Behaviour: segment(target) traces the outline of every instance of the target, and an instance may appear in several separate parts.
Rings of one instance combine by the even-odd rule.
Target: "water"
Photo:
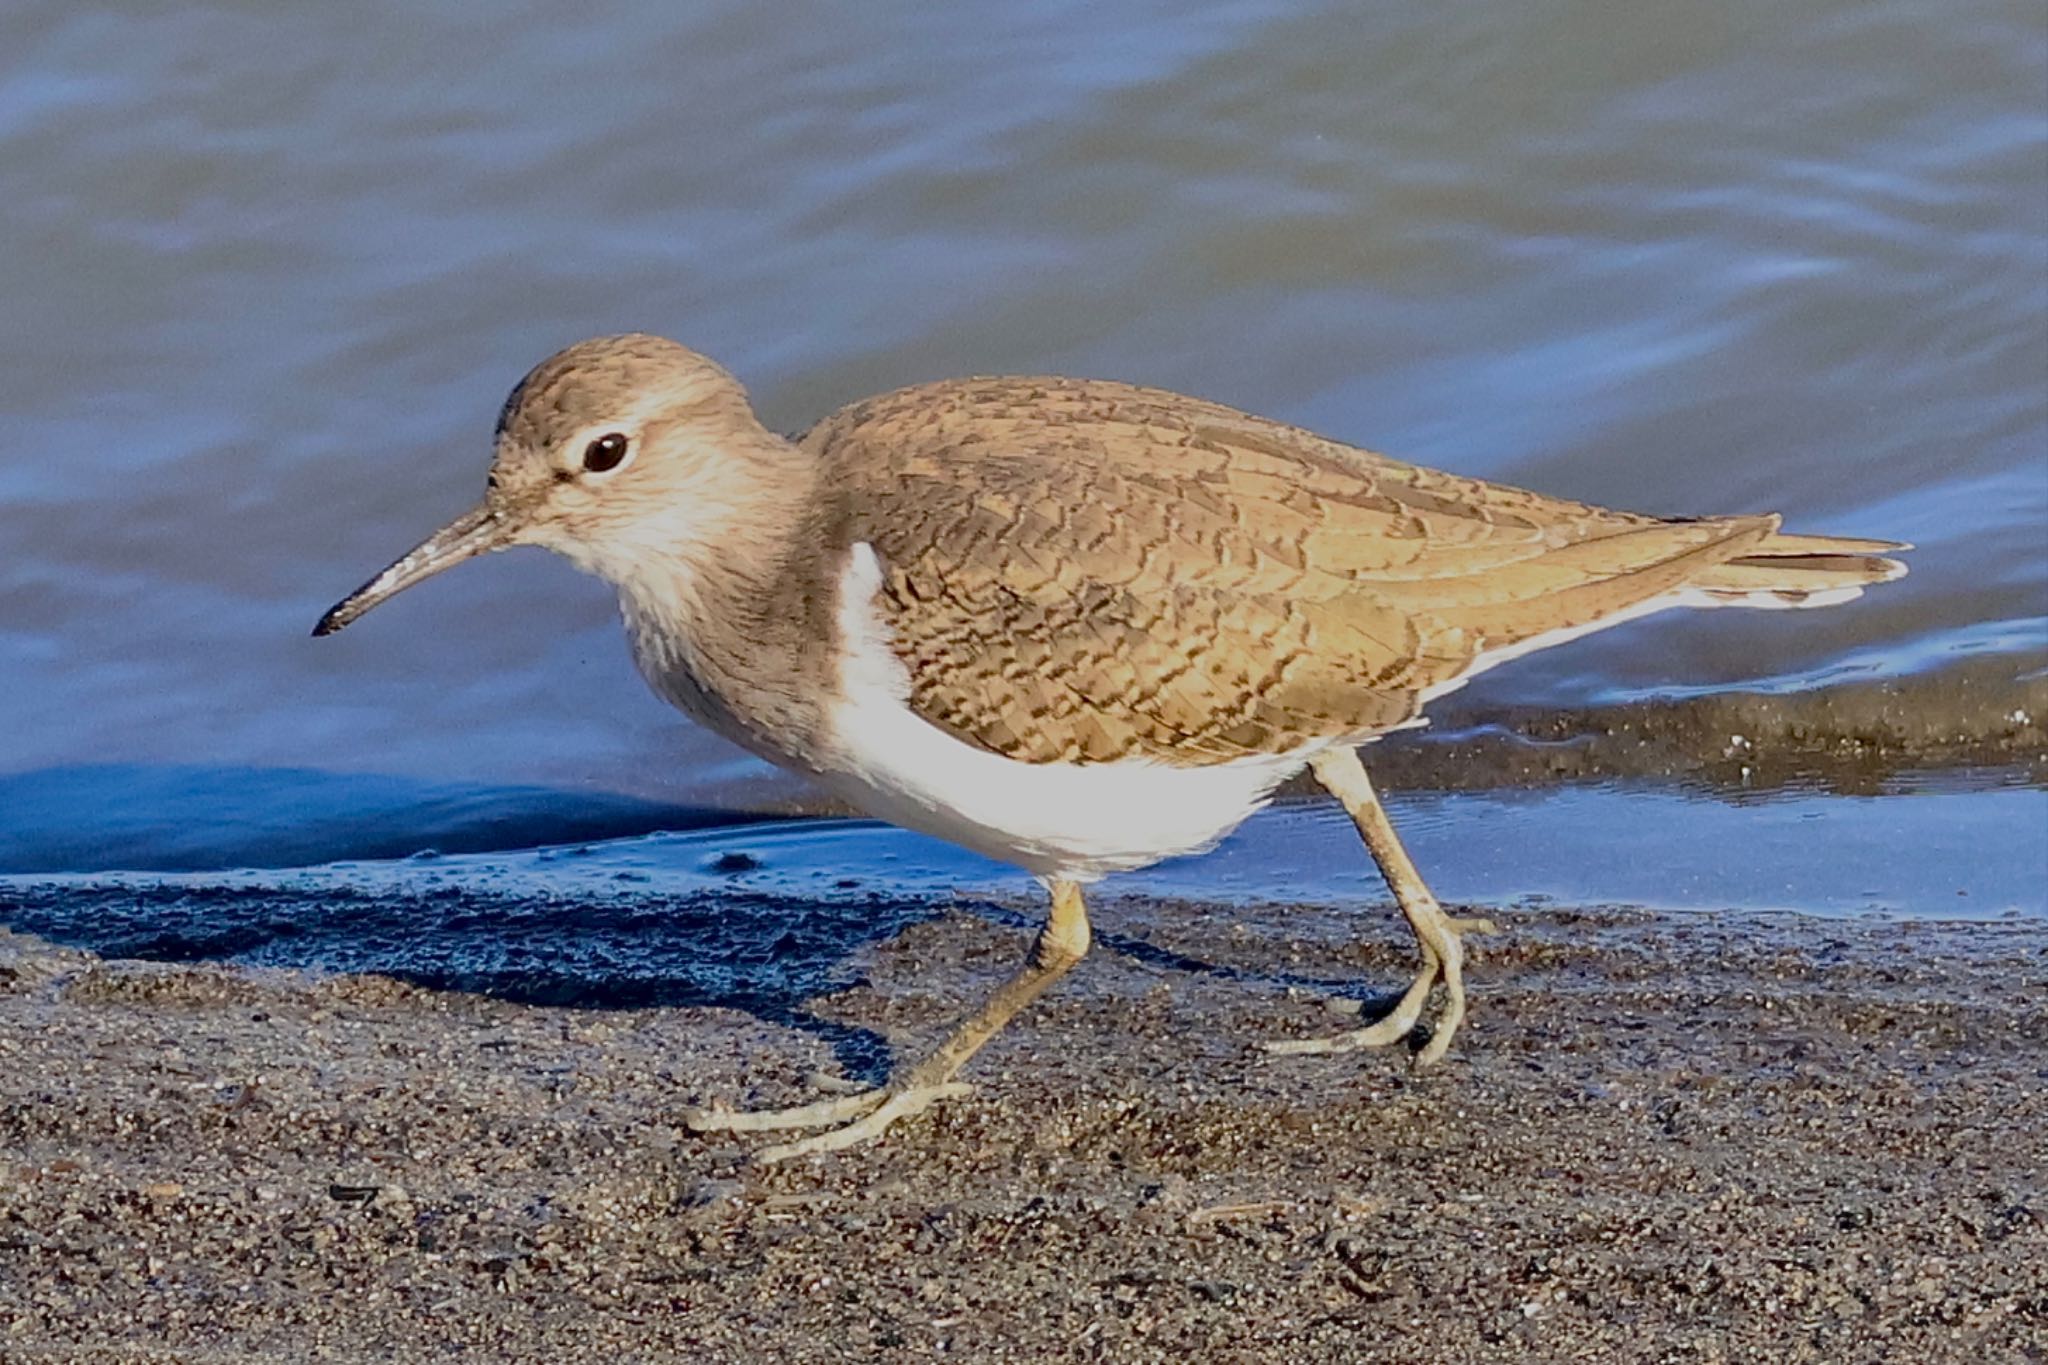
[[[1301,3],[1006,7],[697,5],[474,12],[466,7],[112,6],[15,0],[0,25],[0,868],[266,865],[688,827],[705,809],[787,801],[791,787],[655,703],[630,669],[607,592],[533,550],[490,560],[409,594],[334,641],[304,638],[322,608],[480,492],[491,419],[507,387],[533,360],[577,336],[638,326],[676,335],[728,362],[786,430],[871,391],[967,370],[1094,373],[1197,392],[1421,461],[1649,511],[1783,511],[1797,528],[1915,540],[1912,578],[1835,612],[1659,619],[1498,671],[1445,713],[1455,725],[1505,702],[1591,709],[1653,695],[1935,679],[1962,660],[1995,665],[1975,716],[2021,709],[2048,643],[2048,39],[2036,7],[1974,2],[1600,6],[1551,0],[1404,11]]]
[[[1635,904],[1663,910],[1751,909],[1834,916],[1866,914],[1969,920],[2048,912],[2040,862],[2048,795],[2034,789],[1922,790],[1880,798],[1788,797],[1751,805],[1599,786],[1552,794],[1451,794],[1397,799],[1389,804],[1411,852],[1443,898],[1462,904],[1512,906],[1529,900]],[[607,838],[599,842],[450,855],[436,851],[376,862],[341,859],[316,868],[0,876],[0,893],[34,887],[179,890],[200,900],[227,890],[253,900],[274,889],[316,905],[341,889],[376,896],[450,897],[452,887],[553,907],[559,933],[605,901],[734,893],[793,902],[988,895],[1006,899],[1030,894],[1016,871],[948,844],[874,821],[803,819]],[[1344,813],[1332,804],[1289,804],[1263,811],[1207,855],[1172,860],[1113,880],[1105,893],[1210,900],[1237,907],[1302,904],[1343,907],[1386,896]]]

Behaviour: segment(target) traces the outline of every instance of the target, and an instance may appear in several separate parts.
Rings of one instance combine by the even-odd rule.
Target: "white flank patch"
[[[838,620],[842,634],[841,695],[830,716],[835,761],[821,779],[838,794],[879,818],[955,843],[1041,876],[1087,881],[1211,847],[1257,809],[1322,746],[1201,766],[1174,767],[1144,759],[1082,765],[1020,762],[962,742],[916,715],[908,706],[909,674],[893,652],[873,600],[883,576],[871,545],[855,545],[841,579]]]

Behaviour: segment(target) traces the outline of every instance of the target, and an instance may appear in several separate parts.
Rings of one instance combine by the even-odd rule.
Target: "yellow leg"
[[[717,1108],[690,1112],[684,1121],[692,1130],[762,1131],[846,1124],[811,1138],[760,1150],[758,1160],[769,1161],[842,1149],[872,1139],[898,1119],[921,1112],[939,1100],[963,1094],[972,1087],[952,1080],[961,1067],[1017,1014],[1083,958],[1092,939],[1080,886],[1063,881],[1053,883],[1051,913],[1024,966],[930,1055],[881,1088],[782,1110],[738,1112]]]
[[[1440,977],[1446,990],[1445,1007],[1434,1032],[1417,1059],[1419,1064],[1432,1064],[1443,1057],[1466,1013],[1462,973],[1462,934],[1498,931],[1491,920],[1455,918],[1445,915],[1401,844],[1354,749],[1329,750],[1312,760],[1311,769],[1318,781],[1344,804],[1417,938],[1422,965],[1403,997],[1386,1016],[1366,1027],[1329,1037],[1266,1043],[1267,1051],[1281,1054],[1334,1053],[1395,1043],[1412,1032],[1436,980]]]

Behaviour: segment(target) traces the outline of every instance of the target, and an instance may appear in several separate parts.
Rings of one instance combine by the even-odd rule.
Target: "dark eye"
[[[583,456],[583,468],[590,472],[605,472],[616,468],[625,458],[629,445],[628,438],[620,433],[612,432],[594,439],[586,446]]]

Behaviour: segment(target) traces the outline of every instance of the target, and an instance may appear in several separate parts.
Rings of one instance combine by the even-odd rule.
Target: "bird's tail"
[[[1858,597],[1866,586],[1905,576],[1908,566],[1888,554],[1913,548],[1907,544],[1882,540],[1774,533],[1755,547],[1692,578],[1685,585],[1684,595],[1690,605],[1784,609],[1834,605]]]

